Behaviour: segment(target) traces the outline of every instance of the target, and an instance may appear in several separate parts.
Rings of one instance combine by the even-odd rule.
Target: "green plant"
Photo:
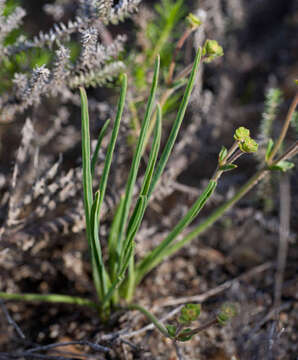
[[[217,168],[207,186],[186,214],[160,244],[136,263],[134,255],[134,238],[140,226],[151,196],[162,175],[176,140],[194,84],[198,66],[203,59],[202,52],[208,57],[222,54],[222,49],[217,45],[210,50],[209,45],[203,49],[199,48],[195,58],[191,73],[175,120],[163,150],[159,156],[162,117],[161,108],[157,103],[156,116],[152,145],[141,189],[135,201],[133,195],[143,153],[147,144],[148,134],[153,117],[154,104],[157,90],[160,62],[158,56],[155,62],[154,75],[144,118],[132,161],[124,194],[120,202],[111,227],[107,249],[108,261],[104,263],[102,253],[103,249],[99,237],[99,229],[101,217],[101,208],[105,194],[125,100],[127,85],[127,76],[122,74],[122,85],[116,118],[113,127],[98,190],[93,194],[93,185],[94,169],[99,147],[105,134],[108,124],[107,122],[99,135],[95,152],[91,157],[90,142],[88,104],[85,90],[81,87],[82,117],[82,147],[84,199],[86,223],[86,232],[91,256],[93,279],[97,295],[97,302],[65,295],[11,294],[0,292],[0,298],[30,301],[44,301],[72,303],[96,308],[104,319],[108,318],[110,311],[122,305],[126,310],[139,310],[151,320],[163,334],[175,340],[186,341],[207,326],[192,329],[184,327],[195,320],[200,312],[198,306],[186,305],[179,318],[179,326],[166,328],[161,324],[146,310],[139,305],[131,304],[135,288],[148,273],[162,262],[209,227],[240,199],[259,181],[272,170],[286,171],[292,166],[286,161],[298,153],[298,141],[281,155],[276,156],[284,139],[298,102],[298,94],[295,98],[290,108],[280,135],[276,142],[270,141],[267,146],[267,152],[263,167],[246,182],[230,200],[215,210],[210,216],[181,239],[177,238],[196,218],[214,191],[222,174],[236,168],[235,161],[245,153],[256,152],[258,145],[250,136],[249,130],[243,127],[236,129],[234,136],[235,141],[230,149],[222,148],[219,154]],[[224,308],[216,318],[216,322],[223,324],[235,313],[230,305]],[[215,318],[208,325],[215,323]]]

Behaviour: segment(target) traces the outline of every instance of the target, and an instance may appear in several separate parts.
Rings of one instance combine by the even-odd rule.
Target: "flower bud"
[[[249,137],[247,137],[244,141],[239,143],[239,146],[240,150],[246,153],[251,153],[256,152],[258,148],[258,143],[257,145],[256,141]]]
[[[202,22],[198,17],[191,13],[190,12],[186,19],[188,23],[188,24],[192,30],[196,29],[198,27],[202,24]]]
[[[241,142],[245,140],[245,139],[250,137],[250,133],[249,129],[248,129],[244,127],[241,127],[237,128],[234,135],[234,139],[238,141],[242,141]]]
[[[223,56],[224,52],[223,53],[223,48],[220,46],[216,40],[212,40],[208,39],[207,41],[206,39],[203,49],[203,54],[205,57],[204,61],[206,62],[210,62],[217,57]]]

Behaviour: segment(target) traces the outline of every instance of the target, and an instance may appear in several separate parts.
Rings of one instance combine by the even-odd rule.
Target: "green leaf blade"
[[[93,177],[94,175],[94,173],[96,164],[98,157],[99,152],[103,139],[106,134],[107,129],[110,123],[110,120],[112,119],[107,119],[107,120],[104,124],[99,134],[95,149],[91,161],[91,173]]]
[[[84,203],[86,219],[87,232],[89,232],[89,221],[92,203],[93,201],[92,178],[91,172],[90,153],[90,137],[89,122],[88,103],[87,96],[86,92],[84,88],[80,88],[81,102],[81,107],[82,111],[81,115],[82,141],[82,151],[83,173],[83,183],[84,199]]]
[[[205,204],[212,194],[215,189],[217,185],[217,181],[210,180],[209,184],[203,192],[198,198],[192,207],[182,219],[178,223],[174,228],[162,242],[147,255],[140,262],[137,266],[136,271],[136,283],[139,283],[144,276],[152,269],[156,266],[167,256],[169,256],[173,253],[170,246],[174,242],[177,237],[194,219],[199,213]]]
[[[174,123],[166,144],[159,161],[149,190],[148,194],[149,198],[153,191],[163,172],[168,160],[179,132],[186,110],[195,81],[198,67],[201,60],[201,48],[199,48],[196,55],[190,77],[189,78],[184,95],[179,107],[176,119]]]
[[[135,153],[133,157],[131,166],[126,187],[124,204],[123,209],[121,216],[121,221],[119,229],[118,244],[118,250],[119,256],[126,244],[125,243],[124,235],[132,199],[133,193],[141,158],[145,144],[146,135],[149,127],[149,124],[153,109],[155,96],[157,88],[159,74],[160,62],[159,56],[157,58],[155,64],[154,74],[150,93],[148,101],[145,115],[140,134],[136,147]]]

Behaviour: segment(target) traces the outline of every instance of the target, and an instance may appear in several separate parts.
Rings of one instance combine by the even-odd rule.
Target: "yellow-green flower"
[[[243,142],[246,138],[250,138],[250,130],[244,127],[241,127],[237,128],[234,135],[234,139],[238,141]]]
[[[202,22],[198,17],[191,13],[190,12],[186,19],[188,23],[191,28],[191,29],[195,29],[201,25],[202,23]]]
[[[213,40],[207,39],[204,45],[203,54],[207,56],[222,56],[223,54],[223,49],[218,43],[216,40]]]
[[[256,141],[249,137],[245,138],[244,141],[240,142],[239,141],[239,146],[240,150],[246,153],[251,153],[256,152],[258,148],[258,143],[257,145]]]

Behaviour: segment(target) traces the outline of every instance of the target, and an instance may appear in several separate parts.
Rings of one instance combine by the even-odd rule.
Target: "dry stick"
[[[188,73],[190,73],[194,63],[193,62],[190,64],[185,68],[177,75],[173,81],[174,82],[178,81],[184,78],[190,74]]]
[[[12,325],[16,332],[19,336],[20,338],[24,339],[26,338],[23,332],[16,322],[13,320],[8,311],[3,301],[1,299],[0,301],[0,305],[5,316],[9,325]]]
[[[6,352],[4,353],[0,353],[0,359],[2,360],[6,360],[15,359],[17,360],[25,358],[29,358],[29,360],[31,360],[35,358],[37,359],[52,360],[73,360],[73,356],[72,358],[61,356],[54,356],[38,354],[28,354],[24,353],[16,354],[11,354]]]
[[[26,353],[30,353],[30,354],[35,352],[48,350],[53,349],[59,347],[63,347],[71,345],[84,345],[90,347],[92,350],[97,351],[108,353],[111,349],[107,347],[85,340],[81,340],[77,341],[74,341],[64,342],[49,344],[50,345],[39,346],[25,351]]]
[[[279,315],[279,311],[281,303],[282,290],[284,274],[286,263],[288,248],[288,240],[290,229],[290,219],[291,197],[289,175],[286,173],[282,175],[280,183],[280,215],[279,238],[279,244],[277,262],[277,267],[275,281],[274,302],[274,306],[276,310],[276,320],[278,320]]]
[[[181,348],[179,346],[176,341],[175,343],[174,341],[174,345],[176,353],[178,360],[184,360],[184,359]]]
[[[275,161],[275,162],[277,165],[280,161],[289,159],[297,155],[298,151],[298,141],[297,141],[291,145],[288,150]]]
[[[297,93],[294,98],[291,104],[288,112],[281,132],[279,137],[274,146],[267,161],[268,165],[271,165],[274,157],[278,151],[285,137],[287,132],[292,118],[296,107],[298,103],[298,93]]]
[[[176,63],[176,58],[183,45],[187,39],[195,29],[196,28],[187,28],[184,33],[177,43],[174,51],[169,69],[169,73],[167,78],[166,81],[167,84],[170,85],[172,84],[172,80],[175,67]]]
[[[273,307],[256,325],[252,328],[247,337],[248,338],[252,337],[254,334],[258,334],[258,333],[263,326],[269,321],[273,319],[275,316],[275,310]],[[292,302],[288,302],[281,305],[278,310],[280,313],[280,311],[284,311],[288,309],[292,306],[293,303]]]

